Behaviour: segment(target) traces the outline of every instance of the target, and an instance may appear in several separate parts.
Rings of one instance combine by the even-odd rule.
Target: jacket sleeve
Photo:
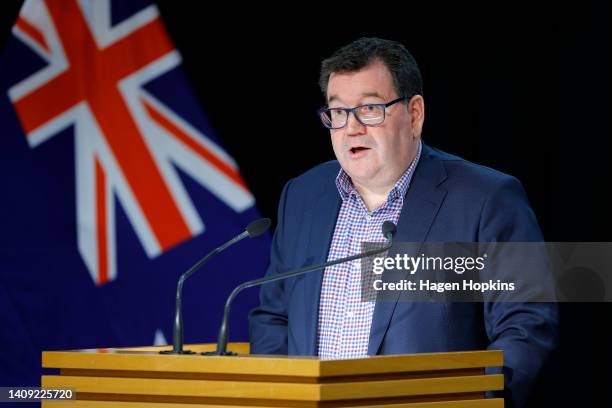
[[[556,303],[485,302],[484,307],[485,329],[490,342],[488,349],[504,350],[504,366],[502,370],[505,380],[504,397],[506,401],[506,407],[524,407],[536,381],[558,340],[558,308]],[[536,218],[530,207],[525,193],[519,181],[512,177],[506,177],[490,194],[483,206],[479,228],[479,242],[537,242],[543,240]],[[542,271],[542,279],[547,279],[546,271]]]
[[[260,291],[260,305],[249,314],[249,326],[250,348],[251,354],[281,354],[286,355],[288,351],[288,326],[287,303],[285,299],[285,280],[262,284]],[[286,230],[287,226],[286,219],[287,196],[292,181],[288,181],[281,194],[278,211],[277,226],[273,238],[271,249],[270,264],[266,276],[286,271],[284,259],[286,255]]]

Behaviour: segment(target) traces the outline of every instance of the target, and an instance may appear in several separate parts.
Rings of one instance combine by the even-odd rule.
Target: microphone
[[[392,242],[393,236],[395,235],[396,231],[396,226],[393,222],[389,221],[385,221],[382,226],[382,232],[384,237],[390,242]]]
[[[188,270],[180,276],[177,284],[176,297],[175,317],[173,329],[173,350],[168,350],[160,351],[160,354],[196,354],[192,351],[183,349],[183,331],[182,308],[182,288],[185,281],[188,278],[211,259],[227,248],[247,237],[255,238],[261,235],[267,231],[271,224],[271,220],[267,218],[263,218],[252,222],[247,226],[246,230],[217,248],[213,250],[195,264]]]
[[[382,232],[388,242],[382,248],[366,251],[359,254],[327,262],[317,265],[307,266],[296,270],[269,276],[245,282],[236,287],[230,294],[225,304],[223,317],[218,337],[217,350],[213,352],[203,352],[202,355],[219,355],[228,356],[238,354],[227,350],[228,336],[228,323],[231,304],[238,293],[247,288],[261,285],[267,283],[286,279],[324,268],[358,259],[364,258],[384,252],[391,248],[393,244],[393,237],[396,231],[396,227],[394,223],[390,221],[385,221],[382,226]]]

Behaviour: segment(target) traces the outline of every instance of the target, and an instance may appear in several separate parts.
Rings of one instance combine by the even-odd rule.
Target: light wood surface
[[[244,353],[238,356],[162,355],[157,352],[165,347],[147,347],[43,352],[43,368],[60,368],[60,375],[47,375],[42,378],[43,388],[75,388],[78,401],[50,402],[48,406],[94,407],[107,406],[131,407],[135,406],[168,407],[188,406],[217,407],[239,406],[310,407],[357,406],[364,407],[465,408],[503,407],[503,399],[483,399],[486,391],[503,390],[503,376],[499,374],[485,374],[485,368],[503,366],[503,353],[499,351],[478,351],[381,356],[344,360],[322,360],[316,357],[270,356],[249,356],[247,343],[232,343],[229,349]],[[215,345],[191,345],[184,347],[196,351],[211,351]]]
[[[417,403],[407,403],[376,405],[365,405],[359,407],[361,408],[504,408],[503,400],[499,399],[481,399],[479,400],[449,401]],[[187,405],[178,403],[155,403],[127,402],[113,401],[111,407],[122,408],[137,408],[141,407],[154,408],[228,408],[228,405],[208,404],[191,404]],[[110,404],[106,401],[63,401],[61,402],[46,402],[42,404],[42,408],[108,408]],[[266,408],[277,407],[279,406],[251,405],[251,407]]]
[[[272,382],[180,380],[168,379],[56,376],[43,376],[42,385],[46,388],[75,388],[77,392],[94,393],[104,390],[112,390],[112,394],[155,395],[232,398],[267,399],[313,401],[325,401],[347,399],[360,399],[405,396],[450,394],[454,393],[498,390],[503,388],[503,375],[498,375],[472,376],[382,381],[352,382],[329,384],[278,383]]]
[[[322,360],[316,357],[286,356],[239,355],[234,357],[190,355],[159,355],[156,348],[144,348],[114,349],[95,349],[87,350],[42,352],[42,367],[112,370],[183,372],[202,372],[203,360],[206,360],[206,372],[210,373],[271,374],[275,375],[309,377],[327,377],[378,373],[411,372],[501,366],[503,362],[503,351],[473,351],[449,353],[429,353],[402,355],[373,356],[365,358],[342,360]],[[185,347],[196,351],[213,349],[210,345],[190,346]],[[230,349],[239,349],[232,346],[236,343],[231,343]]]

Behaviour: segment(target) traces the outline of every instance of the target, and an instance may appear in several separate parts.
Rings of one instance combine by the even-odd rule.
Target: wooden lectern
[[[43,352],[42,359],[44,368],[60,368],[60,375],[47,375],[42,377],[42,386],[46,388],[71,388],[75,390],[77,401],[53,401],[43,403],[43,407],[127,407],[189,408],[204,407],[226,408],[233,406],[262,407],[333,407],[480,408],[503,407],[503,399],[484,399],[484,391],[503,390],[503,374],[484,374],[485,367],[498,367],[503,365],[503,351],[480,351],[381,356],[342,360],[322,360],[316,357],[249,356],[247,343],[234,343],[228,348],[241,354],[233,357],[190,355],[159,355],[158,351],[168,347],[154,347]],[[205,345],[190,345],[185,348],[197,351],[215,350],[215,345]]]

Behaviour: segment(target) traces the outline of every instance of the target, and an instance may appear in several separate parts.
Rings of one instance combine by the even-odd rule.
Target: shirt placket
[[[343,351],[344,349],[347,357],[354,357],[362,355],[362,346],[364,328],[360,327],[368,322],[361,322],[363,311],[360,302],[360,288],[359,284],[360,270],[360,261],[356,260],[351,262],[348,272],[345,305],[344,325],[342,330],[343,338]],[[354,217],[352,223],[356,228],[352,235],[354,237],[349,247],[349,255],[357,254],[361,252],[361,244],[367,237],[372,217],[367,211],[362,201],[358,199],[356,202]]]
[[[342,323],[338,337],[338,354],[346,356],[351,354],[352,347],[350,343],[350,330],[352,319],[349,315],[350,305],[350,288],[351,264],[345,264],[343,269],[344,273],[343,279],[344,289],[342,292],[340,314],[339,319]],[[349,219],[347,231],[348,233],[346,238],[348,243],[346,256],[351,255],[354,243],[358,238],[359,225],[355,222],[357,209],[356,205],[356,196],[352,194],[351,201],[352,208],[349,211]]]

